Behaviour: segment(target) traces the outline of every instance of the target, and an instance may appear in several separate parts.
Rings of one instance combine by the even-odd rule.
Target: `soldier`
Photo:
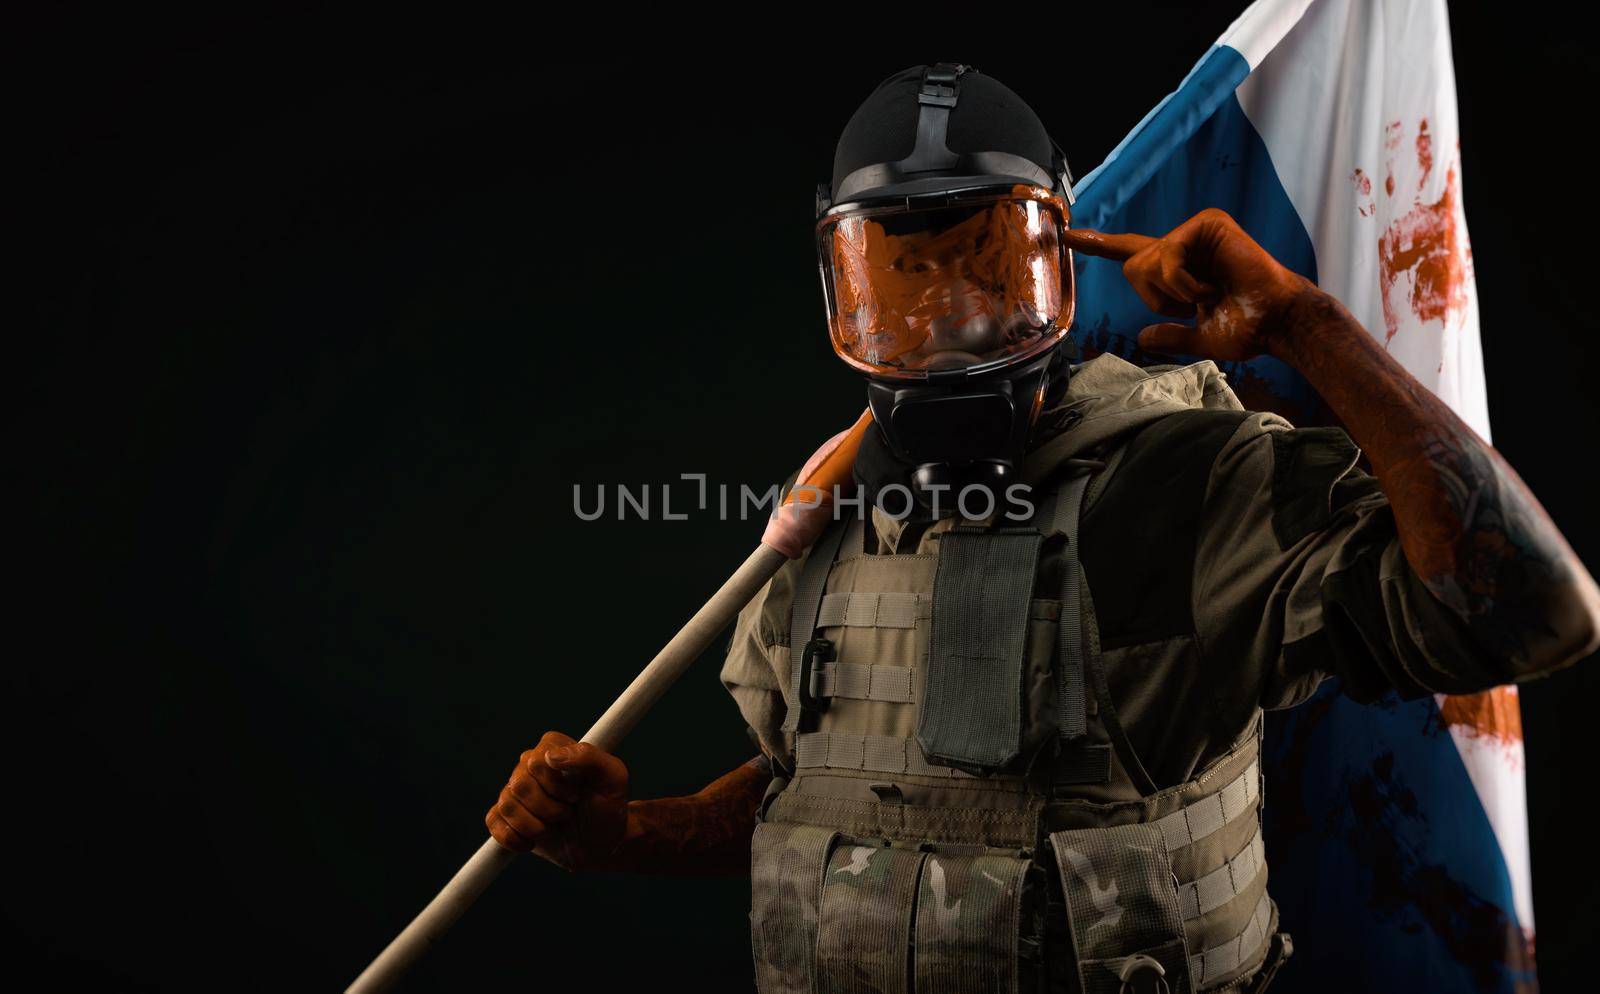
[[[1036,115],[1005,86],[963,67],[941,64],[891,76],[857,110],[840,139],[831,183],[819,193],[818,247],[834,349],[866,376],[875,422],[855,466],[868,514],[841,517],[801,560],[788,564],[740,615],[722,675],[762,753],[689,797],[630,801],[622,762],[554,731],[523,755],[486,820],[496,840],[576,871],[752,874],[755,972],[760,990],[1263,990],[1291,948],[1266,890],[1258,753],[1263,709],[1293,707],[1334,674],[1352,699],[1470,693],[1546,674],[1592,652],[1600,640],[1600,591],[1532,495],[1495,451],[1392,359],[1335,299],[1278,263],[1222,211],[1205,210],[1160,238],[1069,229],[1070,175]],[[1143,330],[1142,348],[1207,360],[1144,370],[1108,354],[1071,364],[1072,250],[1114,259],[1152,310],[1179,319]],[[1282,358],[1314,386],[1348,429],[1296,428],[1275,414],[1244,411],[1212,361],[1266,355]]]

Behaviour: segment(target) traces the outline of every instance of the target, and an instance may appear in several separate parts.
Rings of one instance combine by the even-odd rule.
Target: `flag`
[[[1333,293],[1395,358],[1487,440],[1489,432],[1472,259],[1465,218],[1451,47],[1445,0],[1257,0],[1237,19],[1178,86],[1075,189],[1073,224],[1101,230],[1162,234],[1205,207],[1222,207],[1280,261]],[[1294,991],[1535,991],[1532,905],[1519,708],[1512,686],[1477,695],[1356,705],[1330,679],[1310,702],[1269,721],[1265,823],[1273,894],[1297,949],[1278,983]],[[1141,353],[1133,340],[1141,326],[1158,321],[1126,283],[1116,262],[1079,258],[1077,342],[1090,354],[1107,351],[1141,363],[1168,361]],[[1246,407],[1281,412],[1298,424],[1328,423],[1332,418],[1303,379],[1275,358],[1220,364]]]

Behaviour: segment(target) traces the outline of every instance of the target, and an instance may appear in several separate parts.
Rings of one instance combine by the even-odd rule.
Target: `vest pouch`
[[[821,892],[816,949],[817,991],[821,994],[901,994],[910,990],[908,967],[919,878],[928,854],[921,851],[839,839],[831,852]]]
[[[815,826],[765,822],[757,823],[752,839],[751,887],[751,938],[757,988],[763,994],[812,994],[816,981],[817,924],[827,860],[838,832]]]
[[[1033,990],[1038,981],[1042,923],[1040,872],[1031,860],[1008,854],[965,855],[936,851],[927,853],[917,892],[913,963],[916,994],[962,994],[973,991],[1019,992]]]
[[[1033,529],[954,529],[942,534],[933,589],[928,661],[915,736],[927,762],[981,775],[994,772],[1014,762],[1022,752],[1025,679],[1024,649],[1042,534]]]
[[[1050,835],[1066,902],[1083,994],[1118,994],[1122,989],[1121,971],[1131,957],[1141,955],[1159,962],[1170,994],[1185,994],[1193,990],[1189,977],[1189,960],[1177,885],[1165,837],[1156,823],[1144,823],[1104,828],[1058,831]]]

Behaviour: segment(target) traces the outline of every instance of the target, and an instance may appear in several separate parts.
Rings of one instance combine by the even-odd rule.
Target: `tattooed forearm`
[[[1593,651],[1600,636],[1600,591],[1536,499],[1498,453],[1395,361],[1333,297],[1312,288],[1292,298],[1270,350],[1302,373],[1321,394],[1371,460],[1373,470],[1392,507],[1405,558],[1438,601],[1467,621],[1480,644],[1507,664],[1506,679],[1547,671]]]
[[[756,757],[689,796],[629,802],[627,831],[606,869],[637,873],[689,875],[736,875],[749,873],[750,845],[757,807],[773,774],[765,757]]]

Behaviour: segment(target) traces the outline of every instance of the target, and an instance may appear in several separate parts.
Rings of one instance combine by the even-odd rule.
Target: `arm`
[[[628,801],[628,770],[616,757],[557,732],[548,732],[535,748],[524,753],[485,821],[493,837],[510,850],[532,852],[571,871],[701,875],[748,873],[755,812],[773,773],[765,757],[757,756],[687,797]]]
[[[756,811],[773,774],[767,758],[758,755],[690,796],[629,802],[627,828],[609,868],[625,872],[708,875],[747,875],[750,870],[751,843]]]
[[[1124,272],[1150,308],[1170,317],[1194,317],[1197,324],[1161,323],[1142,330],[1138,343],[1149,350],[1241,361],[1266,352],[1287,361],[1315,387],[1369,455],[1377,479],[1391,506],[1404,558],[1431,595],[1465,626],[1479,646],[1505,663],[1505,679],[1524,678],[1557,668],[1594,650],[1600,642],[1600,591],[1532,494],[1499,455],[1381,348],[1338,301],[1276,262],[1225,213],[1209,209],[1162,238],[1069,231],[1069,246],[1089,253],[1124,260]]]

